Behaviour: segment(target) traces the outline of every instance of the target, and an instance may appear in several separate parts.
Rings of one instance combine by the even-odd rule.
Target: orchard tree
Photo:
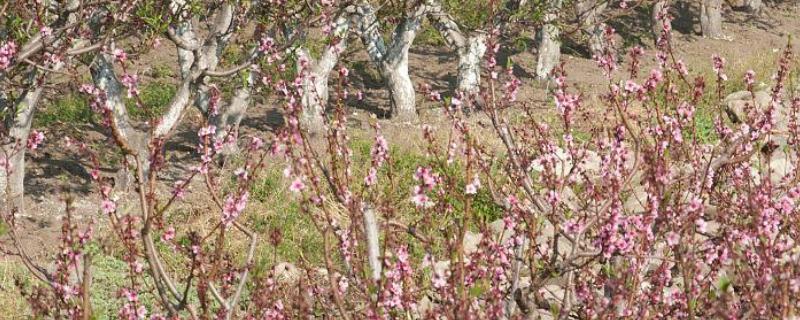
[[[348,6],[339,12],[329,12],[326,16],[334,16],[324,21],[324,35],[330,38],[318,57],[314,58],[309,50],[300,45],[295,50],[297,57],[297,72],[303,76],[303,93],[301,97],[303,111],[300,121],[304,128],[313,132],[321,132],[324,126],[329,97],[329,79],[341,56],[347,48],[348,41],[356,10],[354,6]],[[338,70],[345,77],[349,71],[344,66]],[[328,5],[322,10],[333,11],[334,7]],[[312,40],[303,36],[305,42]],[[287,30],[286,35],[292,32]]]
[[[723,0],[702,0],[700,10],[700,19],[702,35],[705,37],[715,39],[723,39],[726,37],[722,30],[722,8]]]
[[[6,210],[23,213],[24,209],[23,205],[26,149],[35,149],[45,138],[43,132],[30,130],[35,113],[46,88],[53,83],[53,76],[74,68],[75,56],[95,50],[100,47],[85,37],[88,29],[87,21],[96,18],[98,11],[96,4],[78,0],[69,1],[53,2],[46,5],[40,3],[31,7],[12,5],[9,10],[8,4],[2,7],[7,19],[6,24],[11,25],[16,22],[10,20],[25,17],[34,17],[33,21],[24,27],[5,34],[5,39],[0,41],[0,81],[4,82],[4,88],[0,95],[0,110],[4,119],[2,129],[3,133],[2,150],[0,157],[0,190]],[[121,11],[130,10],[130,5],[113,2]]]
[[[428,7],[421,2],[410,8],[410,12],[404,12],[405,16],[399,19],[399,23],[394,29],[387,44],[380,31],[381,24],[376,11],[371,4],[365,2],[356,6],[357,24],[357,30],[371,60],[378,70],[384,81],[390,97],[392,118],[398,121],[412,121],[417,119],[416,103],[414,86],[408,71],[408,58],[409,50],[421,26],[422,19],[427,15]]]
[[[535,71],[536,77],[541,80],[546,79],[550,79],[552,70],[558,65],[561,55],[561,42],[560,38],[561,34],[558,17],[563,5],[563,0],[555,0],[553,1],[545,1],[541,9],[543,12],[542,26],[537,32],[538,45],[537,48],[537,59]]]
[[[439,0],[428,0],[423,3],[427,7],[428,17],[432,24],[443,37],[446,44],[456,52],[458,56],[458,64],[457,91],[469,96],[477,94],[480,88],[481,68],[481,64],[487,48],[486,45],[487,31],[477,30],[469,32],[462,31],[458,24],[451,15],[446,12]]]
[[[607,46],[605,43],[605,24],[601,16],[608,6],[608,1],[604,0],[584,0],[577,1],[574,5],[577,15],[577,19],[582,31],[588,38],[590,53],[595,56],[601,55]]]

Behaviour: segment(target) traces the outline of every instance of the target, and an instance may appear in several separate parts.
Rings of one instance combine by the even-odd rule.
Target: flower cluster
[[[15,42],[9,41],[0,46],[0,71],[7,69],[10,65],[13,58],[16,53],[17,49]]]

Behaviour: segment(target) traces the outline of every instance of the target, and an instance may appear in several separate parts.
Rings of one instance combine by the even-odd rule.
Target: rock
[[[792,159],[790,157],[786,152],[780,151],[775,151],[772,156],[769,163],[770,175],[770,180],[773,184],[777,184],[781,181],[783,177],[795,171],[795,167]],[[767,168],[763,168],[762,171],[767,173]]]
[[[473,253],[477,252],[479,245],[483,237],[483,234],[474,233],[470,231],[467,231],[464,236],[463,243],[463,248],[464,254],[468,256]]]
[[[569,173],[575,164],[572,156],[568,151],[557,147],[554,153],[555,157],[555,172],[558,176],[562,177]],[[578,155],[580,161],[578,164],[581,168],[590,173],[596,173],[600,171],[601,162],[601,158],[595,151],[585,150],[582,156]],[[544,172],[544,166],[538,161],[534,161],[531,165],[529,169],[533,171],[540,172]]]
[[[769,93],[765,91],[757,91],[751,94],[749,91],[738,91],[728,95],[723,101],[726,108],[726,112],[733,123],[741,123],[743,119],[747,118],[748,113],[747,110],[751,108],[754,109],[759,109],[766,108],[771,103],[771,97]]]
[[[287,262],[281,262],[273,267],[273,273],[277,282],[281,284],[289,285],[296,284],[299,280],[301,275],[301,271],[294,264]]]
[[[640,185],[636,185],[633,189],[631,193],[626,199],[623,205],[623,209],[629,214],[635,214],[640,213],[645,211],[647,202],[647,193],[644,188],[644,187]]]
[[[443,261],[438,261],[434,263],[433,267],[434,273],[442,276],[446,276],[449,271],[450,266],[450,262],[449,260],[445,260]]]
[[[427,313],[433,310],[437,306],[428,296],[424,296],[423,298],[416,302],[416,317],[414,318],[421,319],[426,318]]]
[[[751,94],[749,91],[738,91],[727,96],[724,101],[726,108],[726,112],[733,123],[741,123],[743,119],[747,118],[750,112],[757,110],[763,111],[767,109],[772,102],[771,93],[765,90],[757,91]],[[773,129],[781,136],[788,130],[791,110],[781,103],[777,108],[775,115],[776,122]]]

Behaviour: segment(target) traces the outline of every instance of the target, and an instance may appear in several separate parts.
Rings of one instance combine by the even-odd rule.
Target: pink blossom
[[[452,97],[451,99],[451,103],[452,107],[457,108],[461,106],[462,105],[462,101],[456,97]]]
[[[433,202],[430,200],[428,196],[423,193],[416,193],[411,197],[411,201],[416,207],[421,208],[429,208],[433,206]]]
[[[378,170],[373,167],[369,169],[368,175],[364,177],[364,182],[366,186],[372,186],[376,184],[377,182],[377,171]]]
[[[209,125],[205,127],[202,127],[198,132],[198,136],[201,140],[207,136],[215,134],[217,129],[214,125]]]
[[[101,208],[104,214],[108,214],[112,213],[116,211],[116,203],[108,199],[104,199],[101,203]]]
[[[249,148],[251,151],[255,151],[260,149],[263,147],[264,143],[264,141],[260,138],[256,137],[252,137],[250,141]]]
[[[52,28],[51,28],[47,26],[42,26],[40,29],[40,33],[42,37],[43,38],[47,38],[51,36],[52,36],[53,31]]]
[[[718,77],[721,81],[725,81],[727,80],[727,76],[724,72],[725,61],[726,61],[724,58],[716,54],[715,53],[712,57],[713,67],[714,72],[716,73]]]
[[[172,193],[175,198],[179,199],[183,199],[185,196],[185,186],[186,182],[182,180],[177,180],[174,184]]]
[[[441,96],[439,92],[437,91],[431,91],[428,95],[428,99],[431,101],[441,101]]]
[[[17,47],[15,42],[9,41],[0,46],[0,71],[7,69],[10,65],[13,58],[17,51]]]
[[[127,88],[127,97],[130,98],[139,94],[138,87],[137,88],[138,82],[138,75],[134,74],[133,75],[129,74],[124,74],[121,79],[121,83]]]
[[[29,137],[27,141],[27,148],[31,150],[36,150],[39,146],[44,140],[45,139],[45,135],[41,132],[37,130],[34,130],[29,136]]]
[[[749,70],[745,73],[744,78],[744,80],[749,90],[753,90],[751,88],[755,81],[755,73],[753,70]]]
[[[305,185],[301,178],[297,176],[289,186],[289,190],[294,193],[298,193],[304,190],[305,189]]]
[[[120,63],[123,63],[127,61],[127,55],[123,50],[119,48],[115,48],[111,53]]]
[[[475,195],[480,187],[482,185],[478,176],[474,176],[473,181],[466,185],[465,190],[465,194],[470,195]]]
[[[161,238],[163,242],[169,242],[173,240],[175,238],[176,232],[174,228],[175,227],[169,226],[164,232]]]
[[[243,212],[247,204],[249,196],[249,193],[246,191],[237,196],[233,195],[229,195],[226,199],[223,207],[222,220],[224,225],[228,226]]]
[[[679,243],[680,239],[680,235],[677,233],[673,231],[669,231],[671,232],[667,233],[667,239],[666,237],[667,243],[670,247],[674,247],[675,246]]]

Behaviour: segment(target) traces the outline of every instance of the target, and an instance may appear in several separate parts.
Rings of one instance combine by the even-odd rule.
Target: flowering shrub
[[[164,115],[133,126],[127,116],[123,95],[140,103],[140,76],[131,69],[138,55],[97,39],[90,69],[93,83],[79,84],[108,142],[100,148],[72,138],[58,138],[35,130],[7,146],[8,150],[36,152],[51,143],[88,163],[99,215],[87,225],[78,224],[72,198],[66,196],[60,244],[52,268],[41,267],[20,242],[18,207],[6,205],[2,217],[10,229],[2,252],[18,257],[38,286],[18,285],[35,317],[91,319],[93,315],[93,256],[113,253],[125,266],[114,271],[125,279],[115,287],[116,317],[126,319],[286,319],[318,315],[331,318],[440,318],[463,319],[532,318],[788,318],[798,316],[800,281],[797,156],[799,97],[789,87],[793,58],[791,43],[783,50],[768,92],[755,91],[756,73],[750,70],[739,80],[727,76],[724,57],[709,57],[714,79],[693,75],[671,49],[671,18],[666,9],[656,14],[662,25],[653,55],[658,64],[642,73],[640,60],[649,55],[639,46],[628,51],[626,76],[618,77],[621,60],[615,53],[614,28],[603,28],[604,48],[593,57],[608,83],[596,104],[571,87],[563,64],[552,72],[552,100],[547,105],[555,120],[545,123],[540,110],[517,98],[525,83],[508,67],[498,65],[502,37],[498,27],[489,31],[482,66],[486,78],[477,94],[442,94],[424,86],[428,103],[441,107],[440,125],[402,126],[402,139],[420,139],[424,153],[408,160],[386,133],[394,123],[372,120],[369,141],[363,151],[357,150],[348,107],[368,100],[350,99],[352,71],[339,62],[329,104],[330,112],[319,135],[312,135],[302,120],[314,63],[296,48],[295,28],[281,26],[298,18],[282,16],[286,5],[329,31],[334,17],[364,10],[329,1],[307,4],[270,0],[263,9],[219,2],[207,7],[208,30],[193,29],[194,19],[185,19],[172,1],[162,7],[177,16],[162,28],[139,16],[151,31],[170,39],[178,52],[182,76]],[[256,186],[272,170],[284,173],[275,194],[286,195],[320,243],[318,258],[278,256],[280,244],[298,240],[278,229],[260,231],[254,221],[267,213],[248,210],[260,196]],[[273,133],[239,134],[235,107],[255,93],[271,96],[268,102],[282,108],[285,123]],[[259,25],[241,65],[226,69],[221,61],[230,33],[249,21]],[[181,120],[189,126],[194,150],[176,171],[170,147]],[[714,108],[713,140],[702,138],[699,129],[699,108]],[[187,202],[203,202],[202,226],[193,226],[178,206]],[[107,153],[119,159],[120,176],[131,175],[130,186],[104,172]],[[12,67],[17,46],[12,41],[0,48],[0,72]],[[66,28],[39,27],[42,38],[59,40]],[[201,114],[193,124],[181,117],[189,104],[199,106]],[[104,27],[127,30],[123,16],[98,14],[116,23]],[[742,81],[746,90],[723,97],[732,81]],[[108,237],[115,244],[111,253],[92,247]],[[257,13],[279,21],[267,26],[252,21]],[[145,14],[149,6],[119,7]],[[2,157],[5,174],[14,168]]]

